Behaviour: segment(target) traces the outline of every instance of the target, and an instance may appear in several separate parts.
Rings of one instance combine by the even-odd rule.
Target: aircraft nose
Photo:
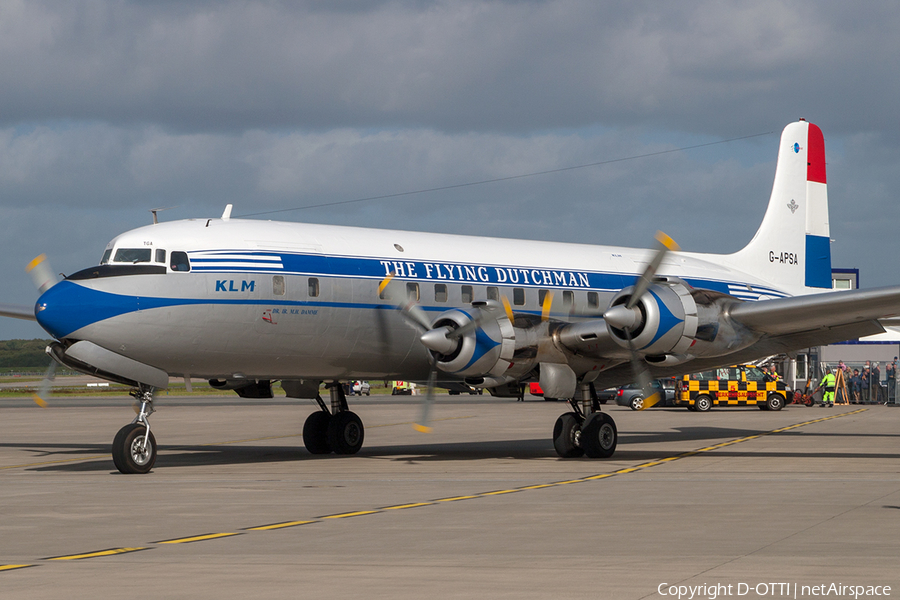
[[[138,297],[120,295],[89,287],[69,280],[63,280],[47,290],[38,299],[35,306],[35,314],[38,324],[57,339],[68,337],[88,326],[114,317],[140,310]],[[80,331],[79,336],[83,336],[90,332]]]
[[[103,294],[68,281],[62,281],[48,289],[40,296],[35,305],[35,314],[37,321],[42,328],[57,339],[63,338],[82,328],[98,320],[98,310],[103,303],[98,301]]]
[[[35,305],[35,316],[40,326],[55,338],[60,339],[72,330],[69,325],[72,319],[73,308],[68,287],[65,282],[61,282],[48,289],[40,296]]]

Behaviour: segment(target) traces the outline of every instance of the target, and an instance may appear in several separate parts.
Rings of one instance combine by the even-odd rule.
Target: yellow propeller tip
[[[36,394],[35,394],[31,396],[33,400],[39,407],[43,408],[47,408],[47,403],[41,397]]]
[[[508,299],[504,296],[501,296],[501,300],[505,311],[508,318],[510,322],[514,322],[515,317],[511,306]]]
[[[378,289],[379,295],[383,293],[385,289],[393,278],[395,273],[391,272],[379,283]]]
[[[661,231],[657,231],[655,239],[663,245],[667,249],[672,251],[676,251],[680,250],[680,246],[669,236]]]
[[[644,410],[651,407],[655,406],[659,402],[661,398],[659,393],[654,393],[644,401],[642,408],[639,410]]]
[[[434,430],[430,427],[418,424],[413,424],[413,428],[417,431],[423,433],[430,433]]]
[[[46,260],[46,254],[41,254],[35,258],[28,264],[26,268],[26,272],[30,272],[40,264]]]

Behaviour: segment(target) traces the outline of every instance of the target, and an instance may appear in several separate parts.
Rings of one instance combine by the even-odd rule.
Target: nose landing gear
[[[112,455],[115,466],[122,474],[144,474],[150,471],[154,465],[157,455],[157,446],[155,438],[150,430],[150,426],[148,418],[155,410],[152,405],[153,397],[153,388],[146,388],[142,387],[138,390],[132,391],[131,395],[141,404],[137,417],[129,424],[120,429],[117,433],[112,444]]]

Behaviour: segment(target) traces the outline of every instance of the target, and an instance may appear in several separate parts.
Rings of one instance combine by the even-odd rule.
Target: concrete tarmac
[[[787,408],[777,413],[750,409],[717,409],[705,414],[678,409],[633,410],[608,406],[621,435],[612,460],[558,459],[549,438],[555,420],[567,406],[531,398],[525,403],[481,397],[440,397],[433,410],[434,433],[421,435],[410,427],[418,412],[416,397],[350,399],[366,426],[365,448],[356,456],[310,456],[299,433],[313,404],[286,400],[184,399],[163,396],[150,420],[161,450],[154,470],[143,477],[118,474],[108,453],[115,431],[131,420],[130,399],[52,400],[44,410],[26,401],[0,400],[0,599],[139,597],[165,598],[677,598],[679,590],[696,598],[854,597],[846,592],[825,594],[829,586],[871,586],[871,597],[900,596],[900,410],[890,407]]]

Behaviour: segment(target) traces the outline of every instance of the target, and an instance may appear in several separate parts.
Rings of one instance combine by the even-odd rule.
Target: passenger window
[[[420,297],[419,288],[418,284],[413,282],[407,282],[406,286],[408,299],[411,301],[419,301]]]
[[[517,306],[521,306],[525,305],[525,290],[522,288],[513,288],[513,304]]]
[[[151,248],[121,248],[116,251],[114,262],[128,263],[151,262]]]
[[[487,300],[498,300],[499,302],[500,297],[499,290],[497,287],[487,287]]]
[[[170,256],[170,267],[172,271],[183,272],[189,272],[191,269],[187,254],[187,253],[180,251],[173,251]]]
[[[284,276],[278,275],[273,276],[273,294],[277,296],[285,296],[285,283]]]
[[[587,292],[587,299],[588,307],[593,308],[599,308],[599,297],[597,292]]]
[[[574,292],[567,290],[563,292],[563,304],[565,308],[570,309],[574,308]]]
[[[462,303],[466,304],[470,304],[473,300],[473,287],[471,286],[465,285],[461,287],[461,299]]]
[[[538,294],[538,298],[539,304],[543,307],[549,291],[545,289],[539,289]]]
[[[447,302],[448,298],[448,292],[446,284],[435,284],[434,288],[435,302]]]
[[[308,278],[308,297],[318,297],[320,292],[319,282],[318,278]]]
[[[163,264],[167,263],[166,262],[166,251],[162,249],[157,249],[156,252],[155,262]]]

